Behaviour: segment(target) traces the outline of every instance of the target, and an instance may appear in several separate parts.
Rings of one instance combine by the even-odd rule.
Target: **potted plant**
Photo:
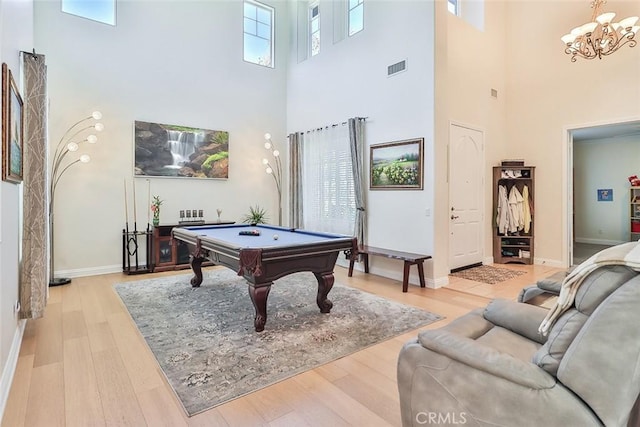
[[[257,205],[254,207],[250,205],[249,212],[242,217],[242,223],[255,224],[267,223],[268,218],[266,215],[266,210]]]
[[[153,225],[158,227],[159,223],[160,207],[161,206],[163,202],[164,201],[160,199],[158,195],[154,195],[153,198],[151,206],[151,210],[153,214]]]

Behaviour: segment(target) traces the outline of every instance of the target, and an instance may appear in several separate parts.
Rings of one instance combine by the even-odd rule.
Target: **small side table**
[[[234,224],[236,221],[219,221],[197,222],[187,222],[176,224],[162,224],[153,227],[152,252],[153,265],[152,268],[154,272],[157,272],[190,268],[189,259],[189,252],[187,246],[175,239],[172,239],[172,229],[178,227],[217,225],[225,225]],[[211,264],[202,264],[206,266]]]

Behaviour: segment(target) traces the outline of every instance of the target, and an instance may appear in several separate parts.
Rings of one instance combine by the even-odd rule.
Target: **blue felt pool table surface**
[[[237,225],[201,226],[184,227],[183,229],[195,233],[202,239],[211,239],[225,242],[228,244],[235,245],[239,248],[263,248],[294,246],[324,242],[328,240],[350,238],[349,236],[328,233],[312,232],[299,229],[293,230],[289,228],[269,225],[247,225],[235,224]],[[257,236],[251,235],[240,235],[239,231],[251,231],[257,230],[261,233]],[[277,235],[277,239],[273,238]]]

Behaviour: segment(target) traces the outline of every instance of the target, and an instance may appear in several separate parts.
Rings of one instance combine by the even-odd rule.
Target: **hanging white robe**
[[[519,231],[524,229],[524,211],[523,206],[524,198],[514,184],[509,192],[509,196],[508,200],[509,204],[509,210],[510,214],[508,223],[508,231],[511,233],[516,233]]]
[[[498,189],[497,211],[496,222],[498,229],[499,234],[506,234],[508,227],[508,222],[509,208],[507,196],[507,191],[505,186],[499,184]]]

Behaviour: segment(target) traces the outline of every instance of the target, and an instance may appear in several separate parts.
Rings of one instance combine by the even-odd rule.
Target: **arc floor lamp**
[[[55,193],[59,182],[63,175],[73,166],[79,163],[83,164],[88,163],[91,159],[88,154],[82,154],[75,158],[70,158],[67,156],[73,156],[79,149],[81,144],[85,142],[92,144],[97,143],[97,137],[93,134],[88,134],[84,139],[81,135],[91,129],[99,132],[104,129],[104,125],[98,122],[88,125],[88,122],[100,120],[103,115],[98,111],[94,111],[91,115],[77,122],[69,128],[62,137],[59,142],[54,153],[53,158],[49,186],[49,243],[50,247],[49,268],[49,286],[57,286],[66,284],[71,282],[71,278],[55,277],[54,260],[55,262],[54,243],[54,219]]]

